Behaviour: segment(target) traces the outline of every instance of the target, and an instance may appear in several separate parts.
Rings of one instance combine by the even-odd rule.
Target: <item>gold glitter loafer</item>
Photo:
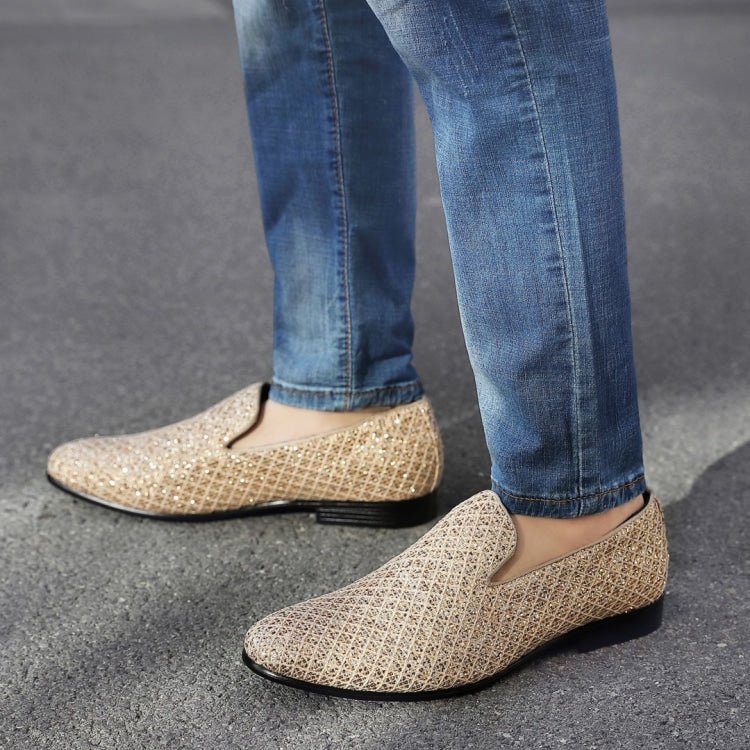
[[[244,660],[256,673],[284,684],[326,694],[373,700],[442,698],[483,688],[547,647],[573,638],[582,651],[644,635],[661,624],[661,598],[666,584],[668,556],[662,511],[655,497],[648,498],[644,508],[599,541],[506,581],[492,582],[493,575],[513,554],[517,536],[511,517],[493,492],[485,491],[460,504],[414,545],[369,575],[340,590],[282,610],[263,619],[246,633]]]
[[[435,491],[442,473],[442,444],[432,410],[427,398],[375,414],[356,425],[309,438],[251,450],[233,451],[231,445],[255,424],[262,401],[267,397],[267,388],[257,383],[233,395],[191,419],[148,432],[116,437],[97,437],[70,442],[54,450],[48,461],[48,476],[55,485],[79,497],[120,510],[160,518],[197,520],[273,511],[315,511],[318,522],[376,526],[407,526],[431,520],[436,515]]]

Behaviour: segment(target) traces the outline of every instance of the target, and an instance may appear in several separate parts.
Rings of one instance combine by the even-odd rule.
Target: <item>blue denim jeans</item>
[[[267,243],[275,273],[273,398],[290,405],[333,410],[405,403],[422,393],[411,359],[413,328],[409,305],[414,273],[415,172],[412,79],[416,80],[431,117],[461,318],[492,463],[492,486],[512,512],[559,517],[597,512],[625,502],[645,490],[631,339],[618,124],[607,17],[601,0],[233,0]]]

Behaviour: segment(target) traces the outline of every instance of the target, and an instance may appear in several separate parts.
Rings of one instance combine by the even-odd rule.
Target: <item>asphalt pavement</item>
[[[586,654],[562,651],[538,660],[481,693],[446,701],[410,704],[366,703],[311,695],[262,680],[241,664],[240,652],[245,628],[266,613],[358,578],[405,547],[428,529],[376,530],[319,526],[309,515],[268,516],[200,524],[153,522],[76,501],[47,484],[45,458],[54,445],[83,435],[137,431],[186,417],[270,372],[272,274],[265,254],[230,4],[209,0],[2,0],[0,21],[0,748],[457,748],[714,748],[743,750],[750,746],[748,703],[750,456],[750,170],[750,5],[740,0],[613,0],[609,3],[622,123],[635,346],[649,478],[665,505],[672,553],[664,626],[647,638]],[[428,119],[417,107],[419,163],[418,273],[413,304],[417,327],[415,362],[434,403],[447,448],[441,512],[488,485],[488,462],[457,313]]]

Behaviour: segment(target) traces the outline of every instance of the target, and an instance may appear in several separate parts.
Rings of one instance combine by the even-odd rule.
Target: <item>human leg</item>
[[[455,271],[460,310],[492,462],[493,488],[515,513],[567,517],[604,510],[643,493],[644,483],[631,341],[617,112],[607,21],[603,3],[520,0],[487,3],[458,0],[427,0],[418,6],[370,0],[391,39],[416,76],[433,121],[440,178]]]
[[[290,406],[337,411],[407,403],[422,394],[411,361],[413,326],[409,308],[414,270],[414,225],[415,189],[411,78],[369,8],[362,2],[301,0],[279,3],[268,0],[234,0],[236,22],[267,244],[275,273],[274,330],[274,371],[270,399]]]
[[[276,274],[274,302],[274,372],[270,396],[254,428],[236,444],[240,450],[308,436],[360,422],[364,409],[409,402],[422,393],[410,360],[413,329],[409,306],[414,267],[414,162],[411,79],[370,10],[363,3],[269,2],[261,0],[236,0],[234,4],[239,47],[269,254]]]
[[[269,391],[253,385],[188,421],[139,435],[78,441],[61,447],[51,455],[47,471],[54,482],[73,493],[119,509],[163,517],[208,517],[279,509],[317,510],[319,520],[377,525],[405,525],[434,517],[432,494],[440,478],[442,455],[436,423],[411,363],[412,324],[409,307],[414,268],[414,161],[411,80],[376,19],[364,3],[237,0],[235,12],[267,242],[276,277],[274,304],[274,377]]]
[[[502,575],[511,575],[598,538],[640,507],[645,486],[631,341],[616,97],[604,4],[585,2],[433,3],[433,13],[419,13],[418,29],[407,21],[408,6],[392,12],[387,4],[372,0],[394,44],[412,68],[432,116],[441,186],[451,243],[460,309],[492,463],[493,488],[510,511],[519,515],[516,528],[523,542]],[[529,516],[572,517],[599,513],[576,524],[551,524]]]
[[[632,357],[616,107],[606,16],[600,2],[427,0],[420,3],[368,0],[419,85],[432,119],[461,314],[492,462],[493,492],[481,493],[458,507],[410,549],[369,576],[336,593],[272,614],[249,631],[245,643],[246,660],[260,674],[295,686],[358,697],[438,697],[484,685],[548,642],[608,617],[623,617],[605,628],[631,638],[656,627],[667,568],[666,538],[657,500],[645,496]]]

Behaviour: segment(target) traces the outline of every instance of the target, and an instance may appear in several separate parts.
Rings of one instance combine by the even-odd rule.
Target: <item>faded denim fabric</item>
[[[371,11],[364,2],[339,0],[331,6],[300,0],[242,0],[234,4],[267,243],[275,274],[273,398],[295,406],[332,410],[407,403],[421,395],[421,387],[411,361],[413,326],[410,307],[414,270],[415,169],[412,80]]]
[[[492,464],[492,485],[511,512],[562,517],[601,511],[626,501],[645,490],[631,338],[618,122],[607,18],[602,0],[366,0],[258,0],[234,0],[267,239],[276,277],[273,397],[293,405],[340,409],[413,400],[421,392],[409,355],[413,328],[408,307],[413,280],[414,148],[409,72],[416,80],[431,116],[461,316]]]

